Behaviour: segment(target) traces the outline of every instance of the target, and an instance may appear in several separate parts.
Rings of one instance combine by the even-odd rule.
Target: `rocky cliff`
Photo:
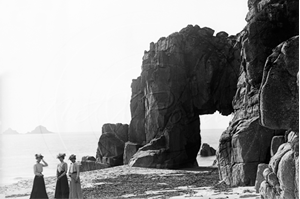
[[[156,43],[151,43],[149,50],[144,53],[141,76],[132,81],[131,114],[132,118],[127,131],[127,140],[123,139],[120,145],[125,150],[111,149],[118,152],[112,156],[123,157],[123,162],[132,166],[164,168],[175,168],[195,164],[197,154],[201,144],[199,115],[211,114],[217,111],[224,115],[235,114],[230,125],[223,133],[221,137],[218,151],[218,158],[220,179],[233,186],[244,185],[254,185],[259,163],[265,163],[265,168],[272,169],[275,161],[277,170],[270,170],[273,177],[278,179],[277,187],[281,189],[282,198],[289,190],[283,172],[291,165],[296,165],[294,170],[290,170],[295,177],[291,180],[296,184],[299,174],[298,147],[297,143],[299,131],[298,98],[298,65],[299,3],[293,0],[248,0],[249,11],[246,17],[247,25],[238,35],[230,36],[224,32],[220,32],[214,35],[214,31],[209,28],[190,25],[180,31],[159,39]],[[98,149],[99,157],[103,157],[105,149],[100,147],[111,139],[105,132],[100,138]],[[291,150],[286,157],[282,151],[286,146]],[[262,195],[267,198],[267,189],[262,189]],[[284,138],[293,131],[293,138]],[[266,180],[262,185],[272,187]]]
[[[237,90],[233,101],[234,113],[234,117],[230,125],[220,138],[219,152],[218,156],[219,164],[220,178],[229,184],[234,185],[254,185],[258,163],[269,163],[271,156],[270,151],[272,138],[276,135],[283,135],[285,131],[291,128],[298,133],[298,89],[295,85],[298,71],[298,53],[294,50],[299,48],[297,42],[289,45],[281,44],[283,42],[298,34],[299,23],[298,16],[298,1],[252,1],[248,0],[249,12],[246,18],[248,24],[241,33],[241,59],[240,74],[237,86]]]

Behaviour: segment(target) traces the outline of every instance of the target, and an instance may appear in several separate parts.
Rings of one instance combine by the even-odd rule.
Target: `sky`
[[[137,0],[100,0],[78,1],[54,0],[50,1],[32,0],[0,0],[0,133],[11,127],[21,133],[32,131],[36,126],[41,125],[54,132],[71,132],[100,131],[104,123],[130,123],[130,113],[131,81],[140,75],[143,54],[145,50],[149,50],[149,44],[180,30],[190,24],[213,28],[216,32],[225,31],[233,36],[246,26],[245,18],[248,9],[246,0],[158,0],[147,1]],[[230,118],[215,114],[209,116],[201,117],[201,128],[226,128]]]

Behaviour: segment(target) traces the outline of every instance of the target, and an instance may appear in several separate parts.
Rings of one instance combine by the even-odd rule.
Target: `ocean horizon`
[[[21,180],[30,179],[34,179],[33,166],[35,163],[35,154],[40,153],[44,156],[44,160],[48,163],[49,166],[44,168],[43,173],[45,177],[50,176],[56,176],[56,167],[59,162],[56,157],[58,153],[66,153],[65,162],[69,163],[68,156],[76,153],[77,161],[81,161],[82,156],[96,156],[97,146],[101,132],[65,132],[63,133],[37,134],[0,134],[0,141],[1,145],[0,150],[0,186],[11,184]],[[218,146],[218,142],[221,134],[225,129],[201,129],[201,143],[207,143],[217,150]],[[216,156],[206,157],[202,157],[198,154],[197,159],[199,166],[211,166]]]

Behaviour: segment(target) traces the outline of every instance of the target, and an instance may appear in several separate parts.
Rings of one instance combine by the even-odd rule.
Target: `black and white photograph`
[[[155,0],[151,1],[131,0],[0,0],[0,198],[31,199],[67,199],[212,199],[299,199],[299,0]]]

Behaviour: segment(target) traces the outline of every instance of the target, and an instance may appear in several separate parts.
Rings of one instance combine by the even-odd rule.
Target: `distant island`
[[[15,134],[19,134],[17,131],[10,128],[7,129],[7,130],[3,132],[3,134],[10,135]]]
[[[54,133],[49,131],[46,129],[47,128],[41,125],[38,126],[33,130],[31,132],[27,132],[27,134],[47,134]]]

